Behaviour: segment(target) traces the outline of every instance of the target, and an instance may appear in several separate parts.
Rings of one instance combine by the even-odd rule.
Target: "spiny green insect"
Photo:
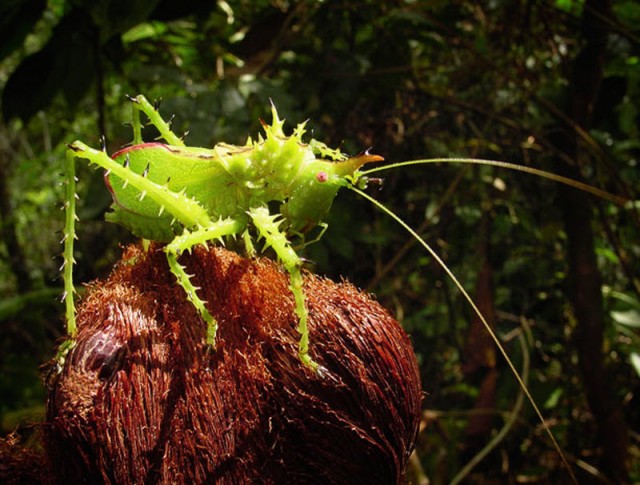
[[[305,300],[301,271],[302,261],[292,246],[292,240],[302,240],[314,228],[319,228],[321,237],[326,226],[323,222],[339,189],[345,187],[364,197],[393,218],[420,242],[444,269],[474,310],[490,334],[548,433],[572,477],[573,473],[556,440],[526,386],[491,327],[458,280],[426,242],[395,214],[364,192],[370,174],[383,170],[418,164],[449,162],[484,164],[526,172],[552,179],[618,202],[617,198],[595,188],[547,172],[502,162],[472,159],[442,159],[416,160],[361,170],[366,163],[383,161],[382,157],[364,152],[352,158],[313,139],[304,143],[305,123],[298,124],[289,137],[283,132],[283,122],[272,104],[272,124],[263,123],[265,134],[240,146],[219,143],[211,149],[185,146],[183,140],[174,134],[153,105],[143,95],[132,99],[134,143],[109,157],[103,150],[96,150],[79,141],[69,144],[66,166],[67,182],[63,277],[64,281],[68,339],[60,348],[57,359],[62,363],[67,352],[73,347],[76,331],[72,273],[75,232],[75,159],[86,159],[90,165],[105,169],[105,179],[113,198],[112,211],[106,219],[119,223],[141,238],[166,243],[165,250],[170,269],[207,326],[206,342],[215,349],[217,324],[178,259],[185,250],[229,237],[241,237],[249,254],[255,253],[254,241],[264,239],[265,247],[271,247],[290,276],[290,288],[294,298],[300,336],[298,350],[300,361],[315,372],[319,366],[311,357]],[[143,143],[140,113],[156,127],[165,143]],[[269,209],[279,205],[278,212]]]
[[[66,161],[67,189],[64,264],[64,274],[68,343],[61,351],[67,351],[76,334],[75,311],[72,294],[73,241],[75,237],[75,158],[84,159],[106,171],[105,179],[113,198],[112,212],[106,218],[122,225],[141,238],[167,243],[165,249],[170,269],[207,325],[206,342],[214,348],[217,324],[178,259],[181,253],[226,237],[242,236],[249,254],[254,254],[253,240],[257,237],[265,240],[265,248],[271,247],[290,276],[290,287],[295,299],[299,334],[299,356],[302,363],[315,371],[318,367],[309,354],[309,334],[301,271],[302,261],[290,243],[292,237],[300,237],[316,226],[324,227],[321,222],[327,213],[339,188],[357,182],[356,172],[365,163],[382,160],[379,156],[364,153],[351,158],[315,140],[303,144],[306,123],[299,124],[291,136],[286,136],[276,110],[272,105],[273,124],[263,124],[266,136],[248,140],[244,147],[221,143],[210,149],[186,146],[144,96],[134,97],[133,144],[110,157],[102,150],[96,150],[79,141],[70,144]],[[166,143],[144,143],[141,134],[141,111],[157,129]],[[279,202],[279,212],[271,213],[269,207]]]

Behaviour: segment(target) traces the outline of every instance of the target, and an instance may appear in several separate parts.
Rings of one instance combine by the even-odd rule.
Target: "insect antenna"
[[[380,210],[389,216],[401,226],[424,247],[431,256],[444,271],[460,292],[468,303],[483,325],[496,345],[499,351],[505,360],[508,366],[531,405],[558,453],[573,482],[577,484],[578,482],[569,463],[556,439],[523,379],[518,372],[508,355],[504,347],[480,310],[458,279],[439,256],[424,239],[417,234],[408,224],[392,211],[380,202],[353,185],[347,185],[351,190],[370,202]],[[373,169],[362,173],[370,173],[377,170]],[[400,167],[408,164],[392,164]],[[377,169],[383,169],[389,166],[384,166]]]
[[[364,176],[385,170],[414,165],[420,165],[438,163],[453,163],[492,166],[521,172],[542,177],[565,185],[570,186],[621,206],[625,206],[629,202],[629,198],[615,195],[582,182],[550,172],[518,164],[493,160],[469,158],[436,158],[432,159],[423,159],[400,162],[384,165],[370,169],[361,171],[360,174]]]

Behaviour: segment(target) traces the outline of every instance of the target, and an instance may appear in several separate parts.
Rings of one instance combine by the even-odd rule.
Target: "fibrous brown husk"
[[[291,483],[382,484],[401,483],[418,428],[421,396],[417,365],[408,337],[396,321],[376,302],[352,286],[305,275],[306,302],[309,312],[311,355],[322,366],[317,374],[302,365],[297,357],[297,319],[287,274],[269,259],[249,260],[225,249],[198,250],[181,258],[219,325],[215,352],[204,344],[205,326],[169,271],[163,250],[155,246],[146,252],[131,246],[107,281],[94,284],[79,310],[77,342],[49,393],[46,447],[60,483],[167,483],[276,484]]]
[[[0,483],[4,485],[30,485],[34,484],[47,485],[52,483],[49,464],[43,450],[37,447],[24,445],[17,433],[13,433],[0,439]],[[38,442],[39,432],[36,432],[36,438],[34,441]]]

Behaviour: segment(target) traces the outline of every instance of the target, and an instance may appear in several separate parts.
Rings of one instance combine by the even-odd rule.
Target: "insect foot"
[[[207,327],[175,281],[162,246],[153,243],[146,253],[138,246],[129,247],[110,277],[92,285],[78,309],[76,345],[68,352],[62,371],[54,379],[49,392],[45,447],[50,463],[56,463],[55,478],[58,483],[264,483],[352,483],[385,484],[404,483],[404,471],[416,438],[420,417],[421,391],[417,363],[408,337],[394,318],[368,295],[351,286],[307,274],[303,275],[309,332],[314,345],[314,357],[323,372],[300,373],[296,305],[289,274],[270,258],[247,258],[218,247],[200,248],[179,257],[187,273],[196,273],[192,280],[218,324],[216,352],[208,352],[202,340]]]

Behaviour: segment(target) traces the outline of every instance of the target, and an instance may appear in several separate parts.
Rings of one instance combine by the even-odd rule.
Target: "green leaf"
[[[145,22],[135,26],[123,34],[122,39],[123,43],[128,44],[143,40],[154,39],[159,37],[167,32],[167,28],[166,24],[159,22]]]
[[[557,407],[560,402],[561,398],[563,395],[563,388],[556,388],[549,396],[545,402],[543,406],[546,409],[553,409]]]
[[[4,59],[22,44],[25,38],[42,15],[46,7],[46,0],[3,0],[0,4],[0,60]]]
[[[636,372],[637,375],[640,376],[640,355],[636,352],[632,352],[629,357],[630,363]]]
[[[59,298],[62,293],[62,288],[43,288],[45,289],[35,290],[29,293],[6,298],[0,300],[0,322],[15,318],[31,306],[38,306],[50,301],[55,298]]]
[[[611,317],[616,323],[630,327],[636,328],[640,328],[640,314],[637,310],[631,309],[633,310],[621,311],[611,311],[610,313]]]

